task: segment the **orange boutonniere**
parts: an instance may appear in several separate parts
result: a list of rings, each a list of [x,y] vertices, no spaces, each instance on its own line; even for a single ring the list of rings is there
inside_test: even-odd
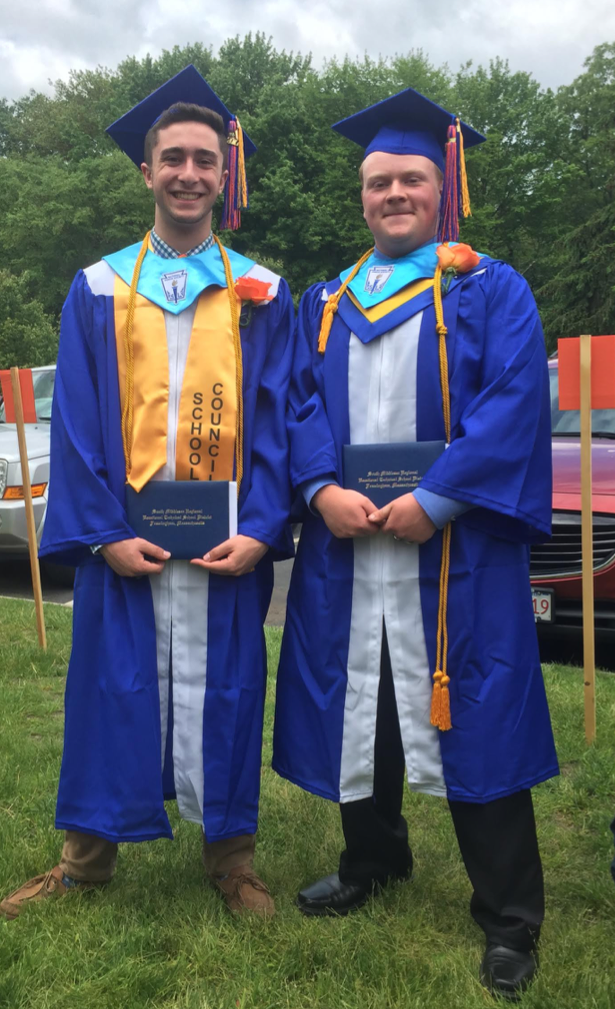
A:
[[[436,251],[440,266],[444,272],[452,268],[457,272],[465,273],[476,267],[480,261],[480,257],[468,244],[458,244],[454,246],[444,245],[439,245]]]
[[[268,294],[271,284],[255,278],[245,277],[240,277],[235,284],[235,291],[239,299],[243,302],[251,302],[254,304],[259,304],[273,300],[273,295]]]
[[[437,247],[436,253],[445,281],[445,293],[451,282],[458,273],[465,273],[475,268],[480,263],[480,257],[468,244],[459,244],[452,246],[443,244]]]

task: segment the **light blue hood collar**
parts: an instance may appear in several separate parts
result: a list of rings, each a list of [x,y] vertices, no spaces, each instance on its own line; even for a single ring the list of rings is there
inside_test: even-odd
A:
[[[433,277],[437,266],[436,250],[440,243],[434,241],[426,244],[403,257],[395,258],[388,257],[375,250],[349,285],[349,289],[363,308],[368,309],[391,297],[410,284],[418,280]],[[352,267],[339,274],[343,282],[351,272]]]
[[[217,246],[213,247],[199,254],[175,259],[165,259],[148,250],[142,264],[137,290],[139,294],[163,309],[177,315],[190,306],[206,288],[212,286],[227,287],[223,261]],[[140,242],[103,258],[117,275],[130,287],[135,264],[142,244]],[[234,280],[246,274],[255,263],[230,249],[226,249],[230,262]]]

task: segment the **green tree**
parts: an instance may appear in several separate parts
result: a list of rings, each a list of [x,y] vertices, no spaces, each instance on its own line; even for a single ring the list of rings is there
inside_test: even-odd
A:
[[[57,327],[38,301],[31,294],[31,283],[27,272],[17,276],[0,269],[0,368],[8,368],[13,366],[31,367],[53,363],[56,359],[58,343]]]
[[[283,271],[296,295],[313,282],[333,276],[345,265],[349,265],[368,247],[372,239],[362,217],[358,172],[363,152],[333,131],[330,124],[414,82],[415,86],[424,88],[428,82],[434,89],[433,97],[440,98],[448,86],[448,72],[436,70],[419,51],[391,63],[366,57],[360,60],[329,61],[319,75],[305,63],[280,87],[275,78],[264,78],[260,101],[253,115],[243,121],[260,146],[249,168],[251,192],[250,212],[245,214],[242,230],[230,240],[242,251],[251,250],[283,263]]]
[[[487,134],[487,143],[467,154],[473,216],[462,224],[461,237],[477,249],[508,261],[525,275],[536,293],[550,343],[559,335],[615,328],[615,43],[598,46],[575,82],[553,94],[527,73],[514,71],[500,58],[483,67],[464,66],[454,75],[446,65],[436,67],[420,49],[388,59],[332,59],[317,71],[308,56],[277,49],[263,32],[228,39],[217,53],[198,42],[164,51],[159,57],[127,58],[114,69],[75,71],[48,96],[32,92],[13,103],[0,99],[0,241],[4,269],[17,276],[27,271],[29,291],[47,313],[57,316],[75,271],[116,249],[140,240],[153,218],[153,202],[137,171],[104,132],[108,125],[191,61],[239,118],[259,149],[248,165],[250,204],[240,232],[224,234],[224,240],[239,251],[277,266],[289,281],[296,297],[312,282],[334,276],[370,246],[371,238],[362,216],[357,172],[363,152],[331,130],[331,124],[410,85]]]
[[[44,158],[34,156],[0,159],[0,245],[3,250],[3,266],[16,274],[28,270],[34,294],[49,313],[58,314],[77,269],[95,263],[102,255],[140,239],[151,224],[152,200],[139,174],[129,160],[118,151],[68,164],[56,156]]]
[[[542,307],[548,344],[553,349],[557,338],[585,333],[602,334],[615,332],[615,43],[599,45],[585,62],[585,71],[568,87],[559,89],[558,102],[568,125],[567,147],[570,169],[563,197],[565,212],[560,218],[556,240],[545,251],[546,279],[538,294]]]
[[[462,237],[475,248],[511,263],[536,287],[542,283],[545,249],[556,233],[562,206],[562,184],[570,170],[561,144],[566,132],[564,118],[552,90],[543,91],[529,73],[511,71],[507,62],[498,59],[491,62],[488,69],[480,67],[473,71],[469,63],[457,75],[455,86],[456,105],[463,117],[476,129],[486,134],[488,142],[468,152],[468,175],[474,216],[462,224]]]

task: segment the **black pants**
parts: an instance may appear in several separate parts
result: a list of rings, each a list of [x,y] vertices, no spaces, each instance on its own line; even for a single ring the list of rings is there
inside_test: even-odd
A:
[[[472,916],[485,933],[487,941],[522,950],[532,949],[537,941],[544,914],[544,894],[542,869],[537,840],[531,793],[526,790],[483,804],[448,801],[462,857],[474,891],[470,907]],[[345,882],[359,882],[366,886],[386,883],[389,879],[408,877],[412,870],[412,856],[408,843],[407,825],[401,814],[405,763],[387,642],[384,634],[377,714],[373,797],[340,805],[346,848],[340,858],[340,878]]]

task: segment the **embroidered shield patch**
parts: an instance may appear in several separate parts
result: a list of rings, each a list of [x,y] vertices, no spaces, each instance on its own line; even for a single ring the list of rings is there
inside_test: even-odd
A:
[[[379,294],[383,289],[385,285],[392,275],[394,271],[394,266],[373,266],[369,268],[365,282],[364,291],[369,294]]]
[[[179,271],[170,272],[162,275],[161,280],[167,302],[175,304],[185,299],[186,295],[187,280],[188,274],[186,270],[177,270]]]

